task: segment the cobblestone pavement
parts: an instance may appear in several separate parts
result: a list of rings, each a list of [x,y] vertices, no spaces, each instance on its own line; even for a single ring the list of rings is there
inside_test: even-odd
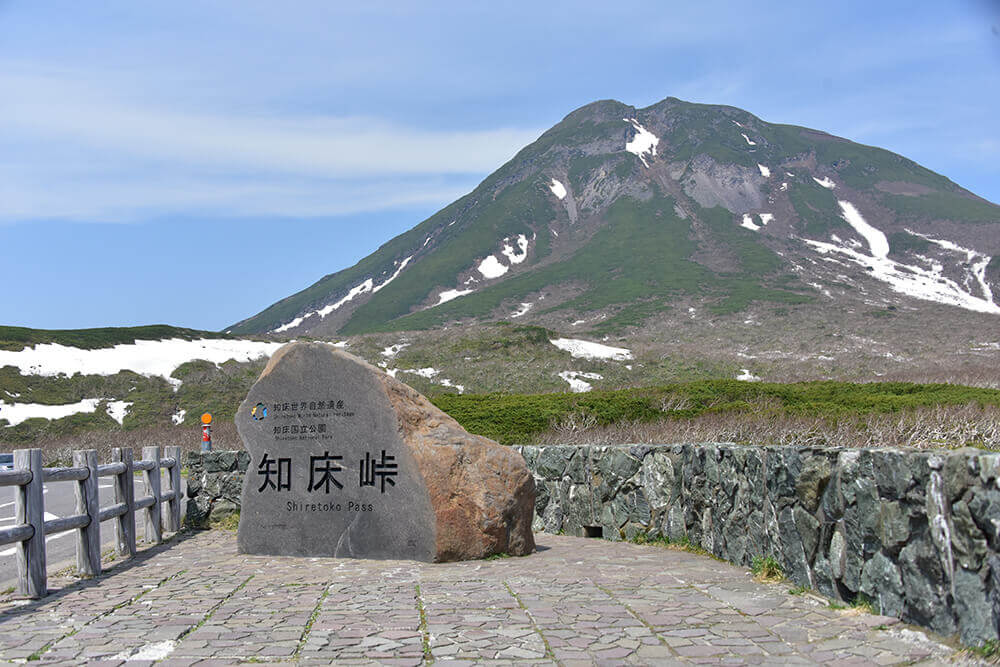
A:
[[[757,584],[744,569],[684,551],[599,540],[538,534],[539,551],[527,557],[444,564],[386,561],[246,556],[237,554],[235,534],[221,530],[180,534],[167,544],[147,550],[93,580],[81,581],[66,576],[50,578],[51,596],[39,601],[0,600],[0,660],[111,664],[211,665],[292,660],[300,664],[441,664],[478,662],[562,665],[605,664],[939,664],[952,658],[953,649],[891,618],[835,610],[809,594],[791,595],[788,584]]]

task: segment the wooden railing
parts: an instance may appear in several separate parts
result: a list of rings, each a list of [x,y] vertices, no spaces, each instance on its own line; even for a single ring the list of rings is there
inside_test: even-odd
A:
[[[132,448],[114,448],[111,463],[98,465],[96,450],[73,451],[73,467],[43,469],[41,449],[14,450],[14,470],[0,471],[0,486],[17,486],[14,526],[0,528],[0,545],[15,543],[18,575],[18,595],[39,599],[47,594],[46,536],[70,530],[77,530],[76,552],[77,570],[81,576],[95,576],[101,573],[101,552],[100,523],[113,519],[118,556],[130,557],[136,554],[135,511],[144,509],[145,540],[154,544],[162,542],[163,531],[177,532],[181,524],[180,447],[165,448],[145,447],[142,451],[143,460],[134,461]],[[45,521],[43,483],[76,481],[76,514]],[[103,508],[99,506],[98,477],[114,477],[114,504]],[[136,499],[133,484],[135,471],[143,471],[145,495]],[[161,491],[161,467],[168,470],[169,488]],[[161,504],[166,504],[166,510],[161,523]]]

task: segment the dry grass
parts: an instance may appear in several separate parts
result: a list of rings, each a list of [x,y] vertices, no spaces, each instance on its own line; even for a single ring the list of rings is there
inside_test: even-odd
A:
[[[68,465],[72,460],[72,451],[84,449],[96,449],[98,453],[98,460],[103,463],[110,460],[111,449],[117,447],[132,447],[135,451],[135,457],[140,458],[142,447],[159,445],[164,446],[180,446],[184,452],[191,451],[199,451],[201,446],[201,426],[154,426],[129,430],[99,431],[87,431],[74,435],[36,442],[30,446],[43,449],[43,460],[45,465]],[[213,449],[220,450],[244,449],[234,423],[219,423],[212,428]]]
[[[654,422],[626,422],[603,427],[595,425],[593,418],[571,414],[533,439],[536,444],[599,444],[701,442],[732,442],[761,445],[798,445],[840,447],[946,448],[971,446],[1000,451],[1000,407],[965,405],[961,406],[936,406],[898,413],[848,417],[835,420],[809,417],[776,416],[770,411],[710,414],[687,419],[671,419]]]

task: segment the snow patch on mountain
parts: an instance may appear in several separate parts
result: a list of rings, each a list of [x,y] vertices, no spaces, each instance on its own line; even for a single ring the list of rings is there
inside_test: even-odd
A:
[[[457,389],[458,393],[460,394],[464,393],[465,388],[464,385],[458,384],[453,383],[449,378],[443,378],[439,381],[442,386],[449,387]]]
[[[829,290],[819,283],[813,282],[807,282],[807,284],[823,294],[828,297],[832,299],[832,295]]]
[[[737,380],[754,382],[755,381],[760,381],[759,377],[754,375],[747,369],[741,369],[741,374],[736,376]]]
[[[388,359],[394,358],[400,351],[411,344],[405,342],[388,346],[384,348],[381,354]]]
[[[622,361],[632,359],[631,350],[578,339],[560,338],[551,340],[550,343],[563,350],[568,352],[574,357],[579,358]]]
[[[290,330],[298,326],[306,319],[314,315],[319,315],[322,320],[333,312],[360,295],[370,291],[376,293],[395,280],[412,259],[412,255],[398,263],[396,270],[391,276],[379,285],[375,287],[373,279],[369,278],[354,287],[342,298],[336,302],[314,311],[309,312],[295,318],[289,322],[270,331],[269,333],[282,333]]]
[[[746,141],[749,146],[755,146],[756,142],[752,141],[745,133],[741,133],[743,137]]]
[[[509,261],[510,265],[505,265],[492,253],[475,265],[477,271],[487,280],[501,277],[508,272],[512,265],[522,263],[527,257],[530,242],[526,234],[520,234],[514,238],[512,246],[511,237],[503,237],[501,253]],[[459,297],[472,293],[474,288],[445,290],[438,295],[438,302],[430,307],[435,307]],[[468,285],[478,281],[474,276],[466,279],[464,284]]]
[[[780,190],[783,191],[787,191],[788,185],[788,183],[787,182],[783,182],[780,187]]]
[[[435,306],[437,306],[464,295],[469,294],[476,290],[471,289],[464,290],[447,290],[439,294],[439,299]]]
[[[92,398],[69,404],[50,405],[30,403],[10,403],[0,400],[0,420],[5,419],[9,422],[7,426],[14,426],[28,419],[35,418],[42,418],[52,420],[61,418],[80,413],[93,413],[102,399]]]
[[[430,380],[441,372],[432,367],[424,367],[426,368],[412,369],[399,369],[401,372],[410,373]]]
[[[906,229],[911,235],[918,236],[947,250],[966,255],[966,260],[971,266],[970,274],[966,279],[966,287],[969,287],[970,278],[974,278],[987,301],[993,302],[993,294],[991,288],[986,280],[985,273],[992,257],[971,249],[960,246],[950,241],[938,239]],[[921,258],[933,264],[938,264],[928,258]],[[941,270],[940,263],[937,270]]]
[[[119,424],[123,424],[123,420],[127,413],[129,407],[133,406],[133,402],[132,402],[118,400],[109,402],[106,409],[107,414]]]
[[[511,314],[511,318],[515,318],[520,317],[524,315],[532,308],[533,304],[531,303],[521,303],[520,308]]]
[[[506,273],[511,267],[501,264],[495,256],[491,254],[481,261],[478,266],[478,270],[485,278],[490,279],[498,278]]]
[[[186,413],[186,409],[180,409],[170,417],[173,424],[178,425],[182,424],[184,421]]]
[[[383,367],[385,371],[390,377],[397,378],[398,373],[406,373],[416,375],[423,378],[434,381],[442,386],[456,389],[460,394],[464,392],[466,386],[452,382],[449,378],[434,379],[440,375],[440,371],[432,367],[419,368],[415,369],[395,368],[386,368],[384,363],[379,364]]]
[[[759,163],[757,165],[762,176],[766,178],[770,178],[771,172],[769,168]]]
[[[373,290],[373,280],[369,278],[350,290],[346,296],[334,303],[313,312],[323,318],[335,311],[361,294]]]
[[[744,214],[742,218],[742,222],[740,226],[749,229],[753,231],[758,231],[761,227],[754,223],[752,219],[752,216],[748,214]]]
[[[774,219],[774,215],[767,213],[758,214],[761,221],[762,225],[766,226]]]
[[[373,287],[373,280],[369,278],[351,289],[346,296],[335,302],[315,311],[310,312],[295,318],[287,324],[278,327],[269,333],[282,333],[298,326],[306,319],[317,314],[322,319],[338,309],[342,306],[361,294],[372,291]]]
[[[557,198],[561,200],[565,198],[567,193],[565,186],[559,181],[553,177],[550,187],[550,189]]]
[[[285,324],[271,330],[269,333],[282,333],[298,326],[308,317],[316,313],[312,312],[305,315],[297,317]]]
[[[841,201],[840,203],[845,218],[858,233],[865,237],[871,250],[871,256],[858,250],[859,245],[853,246],[832,235],[833,243],[802,239],[821,254],[836,254],[868,270],[873,277],[888,284],[894,291],[916,298],[960,307],[977,312],[1000,314],[1000,307],[992,301],[992,294],[986,285],[983,298],[976,296],[953,280],[942,275],[943,267],[939,262],[930,261],[930,268],[900,263],[888,258],[888,243],[884,234],[867,223],[849,202]],[[972,272],[982,288],[985,283],[985,267],[988,261],[980,269],[980,262],[973,265]],[[947,243],[968,253],[969,250],[945,241],[938,244],[948,249]]]
[[[825,177],[821,180],[814,177],[813,176],[813,180],[822,187],[833,190],[836,186],[835,183],[827,177]]]
[[[631,124],[636,131],[636,134],[631,141],[626,142],[625,150],[637,156],[642,162],[645,167],[649,167],[646,157],[647,153],[650,157],[656,157],[656,147],[660,140],[652,133],[640,125],[636,120],[632,119],[623,118],[623,121]]]
[[[867,223],[854,206],[848,201],[841,200],[837,201],[842,211],[842,217],[867,241],[873,257],[884,258],[888,255],[889,247],[887,238],[884,233]]]
[[[62,374],[70,376],[74,374],[109,376],[124,370],[129,370],[148,377],[159,376],[177,388],[182,382],[169,376],[175,369],[186,362],[199,359],[218,364],[231,360],[246,362],[268,356],[284,344],[279,342],[263,342],[240,340],[208,339],[189,340],[168,339],[164,340],[138,340],[130,344],[120,344],[110,348],[83,349],[52,343],[40,344],[17,351],[0,351],[0,367],[9,365],[17,367],[22,375],[56,376]]]
[[[527,238],[524,234],[519,234],[515,241],[518,247],[516,250],[509,242],[509,238],[504,238],[504,245],[501,253],[507,257],[511,264],[518,264],[522,262],[526,259],[529,246],[529,242]]]
[[[584,393],[592,390],[592,385],[579,378],[584,378],[594,380],[598,380],[603,379],[603,376],[597,373],[572,371],[564,371],[557,374],[560,378],[569,383],[571,392],[578,393]]]
[[[397,278],[410,261],[412,259],[412,255],[401,261],[398,267],[394,273],[385,281],[373,289],[373,293],[376,293],[385,287]]]

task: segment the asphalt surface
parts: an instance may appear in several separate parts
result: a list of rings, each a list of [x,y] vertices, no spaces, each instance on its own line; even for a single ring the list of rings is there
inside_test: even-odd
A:
[[[43,488],[45,520],[76,515],[75,482],[46,483]],[[75,530],[46,536],[46,561],[49,574],[75,564]],[[0,591],[14,584],[17,578],[15,544],[0,545]],[[14,525],[16,487],[0,487],[0,529]],[[113,477],[101,477],[99,481],[99,498],[101,508],[114,504]],[[102,552],[115,545],[113,519],[101,523]],[[135,513],[138,540],[143,538],[143,509]],[[135,498],[146,495],[141,476],[136,476],[135,481]],[[161,480],[161,489],[168,489],[168,481],[164,475]],[[182,495],[187,486],[182,476]],[[182,498],[182,517],[185,507],[186,498]]]

